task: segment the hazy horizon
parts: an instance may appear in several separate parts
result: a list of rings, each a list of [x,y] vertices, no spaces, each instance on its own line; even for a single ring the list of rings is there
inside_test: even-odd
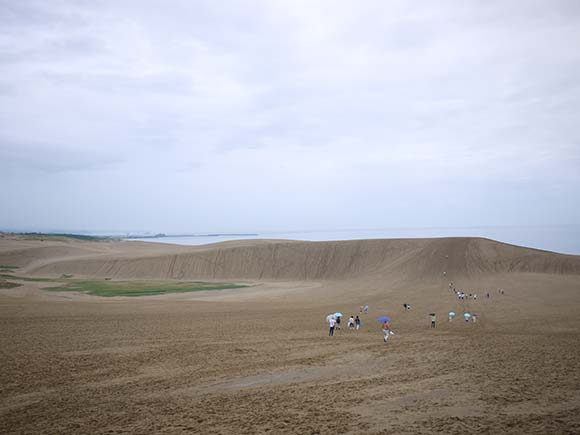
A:
[[[250,232],[230,231],[226,232],[204,231],[185,232],[180,234],[160,231],[111,231],[56,229],[40,229],[36,232],[78,234],[101,236],[109,236],[123,238],[130,237],[130,240],[136,240],[196,246],[233,240],[272,239],[316,241],[409,238],[470,237],[482,237],[505,243],[526,247],[545,250],[567,254],[580,255],[580,225],[553,225],[551,226],[518,226],[438,227],[409,227],[362,229],[316,229],[265,231],[258,230]],[[154,237],[162,233],[163,237]],[[11,230],[17,232],[26,230]]]
[[[495,2],[399,1],[233,1],[224,4],[208,1],[152,1],[54,2],[0,0],[0,228],[136,231],[183,233],[198,229],[212,233],[351,228],[433,228],[557,226],[580,223],[580,49],[580,3],[572,0]],[[577,243],[564,237],[553,243]]]

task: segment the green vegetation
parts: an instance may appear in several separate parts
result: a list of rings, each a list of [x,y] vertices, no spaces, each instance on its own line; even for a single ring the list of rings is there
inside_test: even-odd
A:
[[[20,266],[4,265],[0,265],[0,269],[18,269],[19,267]]]
[[[96,241],[109,240],[109,238],[105,237],[92,236],[86,235],[75,234],[63,233],[37,233],[33,232],[31,233],[19,233],[18,235],[24,238],[36,240],[37,239],[43,240],[46,239],[54,240],[65,239],[73,239],[85,241]]]
[[[5,279],[0,279],[0,289],[9,289],[17,287],[22,286],[22,284],[17,283],[4,280]]]
[[[33,282],[61,282],[64,280],[61,278],[57,279],[53,278],[29,277],[20,277],[9,274],[0,274],[0,279],[10,279],[22,281]]]
[[[59,283],[60,285],[43,289],[49,291],[59,291],[80,292],[92,295],[107,297],[122,296],[144,296],[203,291],[243,288],[248,285],[225,283],[212,283],[197,281],[189,282],[145,281],[113,281],[108,278],[104,280],[91,280],[71,279],[72,275],[63,275],[59,278],[23,277],[7,274],[0,274],[0,280],[5,281],[8,279],[27,282],[36,282]]]
[[[82,292],[87,294],[105,297],[124,296],[147,296],[156,295],[214,290],[233,289],[246,287],[246,285],[222,283],[192,282],[148,282],[126,281],[75,280],[72,280],[61,286],[47,288],[44,290],[53,291],[67,291]]]

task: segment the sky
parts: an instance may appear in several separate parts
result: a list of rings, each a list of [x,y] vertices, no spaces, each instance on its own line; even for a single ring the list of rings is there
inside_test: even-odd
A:
[[[234,1],[58,1],[0,0],[0,229],[89,231],[218,232],[397,227],[554,226],[580,223],[580,1],[424,1],[258,0]]]

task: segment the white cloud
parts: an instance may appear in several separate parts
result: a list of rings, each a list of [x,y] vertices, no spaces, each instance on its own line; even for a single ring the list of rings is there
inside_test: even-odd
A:
[[[525,218],[533,223],[576,222],[580,217],[580,206],[575,200],[561,206],[558,216],[545,215],[542,204],[556,204],[555,191],[573,194],[580,188],[580,128],[576,118],[580,105],[580,29],[580,9],[574,1],[540,2],[465,2],[303,1],[281,1],[117,2],[0,2],[0,180],[19,194],[0,193],[0,200],[14,210],[0,217],[0,227],[15,224],[81,227],[139,228],[155,230],[238,229],[357,226],[414,222],[418,225],[445,224],[444,211],[464,200],[464,208],[448,221],[456,224],[484,224]],[[62,201],[62,191],[92,213],[72,215]],[[40,204],[49,197],[64,210],[44,216]],[[39,205],[20,212],[15,202],[26,196],[34,203],[39,194]],[[501,197],[523,201],[518,209],[508,207]],[[179,209],[179,216],[167,216],[166,209]],[[393,200],[401,206],[388,213]],[[232,204],[244,212],[231,214]],[[432,205],[434,195],[444,199]]]

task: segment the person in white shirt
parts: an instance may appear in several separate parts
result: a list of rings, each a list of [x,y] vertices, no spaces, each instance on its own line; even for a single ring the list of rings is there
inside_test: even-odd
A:
[[[391,333],[390,325],[388,321],[385,321],[382,326],[383,336],[384,341],[386,344]]]
[[[331,318],[329,321],[330,328],[329,332],[329,336],[333,336],[334,334],[334,333],[336,322],[335,318]]]
[[[355,327],[355,321],[353,316],[351,315],[348,321],[348,328],[350,329],[354,329]]]

